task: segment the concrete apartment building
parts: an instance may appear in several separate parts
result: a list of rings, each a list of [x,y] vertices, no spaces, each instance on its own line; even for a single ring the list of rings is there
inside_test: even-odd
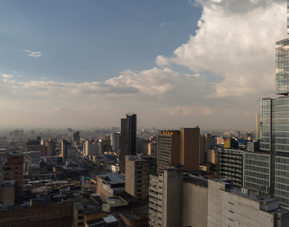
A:
[[[23,201],[23,181],[24,157],[23,155],[15,154],[8,154],[7,159],[2,165],[1,183],[7,184],[11,183],[11,185],[14,185],[15,193],[15,204],[21,204]],[[14,181],[13,182],[13,183],[10,182]]]
[[[156,226],[171,227],[180,226],[180,223],[182,223],[182,197],[183,171],[183,166],[177,165],[173,165],[165,168],[163,174],[155,175],[150,175],[149,198],[149,226],[158,227]]]
[[[134,197],[139,201],[146,199],[148,196],[149,171],[149,162],[146,160],[139,157],[135,155],[128,155],[126,156],[125,173],[126,173],[125,180],[125,191]]]
[[[243,158],[244,152],[243,150],[231,149],[224,149],[220,148],[219,150],[218,148],[218,178],[222,178],[226,177],[232,179],[235,186],[242,187],[243,185]]]
[[[157,172],[162,173],[165,167],[170,165],[177,164],[183,165],[185,171],[195,171],[199,170],[199,156],[200,142],[199,138],[200,132],[200,127],[194,128],[182,128],[179,130],[161,130],[158,136],[158,143],[157,166]]]

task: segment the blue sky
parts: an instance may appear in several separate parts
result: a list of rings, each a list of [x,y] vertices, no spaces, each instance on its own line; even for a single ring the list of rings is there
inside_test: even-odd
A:
[[[160,54],[169,56],[176,48],[189,39],[189,35],[194,33],[197,28],[195,21],[201,16],[201,7],[193,7],[186,1],[75,1],[2,1],[0,9],[0,24],[1,28],[0,47],[0,59],[3,73],[12,74],[16,71],[22,76],[17,80],[26,81],[43,77],[57,81],[72,81],[76,82],[91,81],[102,81],[111,77],[118,76],[118,72],[128,69],[137,70],[144,70],[156,66],[155,61],[156,56]],[[26,58],[27,54],[21,50],[40,51],[43,55],[38,58]]]
[[[198,125],[202,128],[232,128],[248,130],[254,128],[254,120],[262,97],[274,96],[274,64],[275,42],[286,37],[286,2],[279,0],[242,0],[242,2],[230,0],[149,1],[102,1],[98,0],[90,1],[53,1],[14,1],[2,0],[0,6],[0,125],[21,125],[69,127],[102,127],[119,126],[120,120],[128,112],[138,113],[138,126],[165,128],[192,127]]]

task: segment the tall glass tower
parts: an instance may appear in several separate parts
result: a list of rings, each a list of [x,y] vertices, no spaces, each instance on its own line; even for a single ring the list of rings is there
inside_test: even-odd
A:
[[[289,206],[289,95],[289,38],[276,42],[276,64],[275,87],[276,94],[281,96],[275,99],[265,98],[260,102],[260,148],[266,151],[270,151],[271,156],[270,177],[270,194],[278,200],[280,204]],[[289,0],[287,0],[287,32],[289,35]]]

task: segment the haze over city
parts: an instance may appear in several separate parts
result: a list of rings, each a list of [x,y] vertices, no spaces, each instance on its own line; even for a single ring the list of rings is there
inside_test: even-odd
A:
[[[0,46],[1,78],[0,83],[1,125],[68,127],[88,127],[92,126],[104,127],[119,126],[121,117],[130,112],[138,114],[138,126],[163,128],[194,127],[198,125],[202,128],[248,130],[254,128],[255,114],[259,112],[259,103],[262,97],[274,97],[274,86],[275,42],[286,37],[286,9],[286,1],[277,0],[255,1],[251,0],[233,1],[226,0],[166,1],[51,1],[19,1],[1,1],[0,13],[1,39]]]

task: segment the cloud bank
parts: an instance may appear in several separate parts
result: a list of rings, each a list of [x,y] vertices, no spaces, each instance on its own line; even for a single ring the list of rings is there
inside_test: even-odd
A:
[[[176,64],[185,66],[195,72],[200,72],[208,70],[224,78],[223,82],[214,84],[215,93],[210,96],[217,98],[233,96],[249,96],[256,95],[261,96],[265,94],[273,93],[275,45],[276,41],[286,37],[286,1],[258,0],[250,0],[234,1],[228,0],[210,1],[198,0],[195,2],[203,7],[203,13],[198,23],[199,28],[196,32],[196,36],[190,36],[190,40],[175,50],[172,57],[165,57],[161,55],[157,57],[156,62],[159,66],[167,66],[171,64]]]

